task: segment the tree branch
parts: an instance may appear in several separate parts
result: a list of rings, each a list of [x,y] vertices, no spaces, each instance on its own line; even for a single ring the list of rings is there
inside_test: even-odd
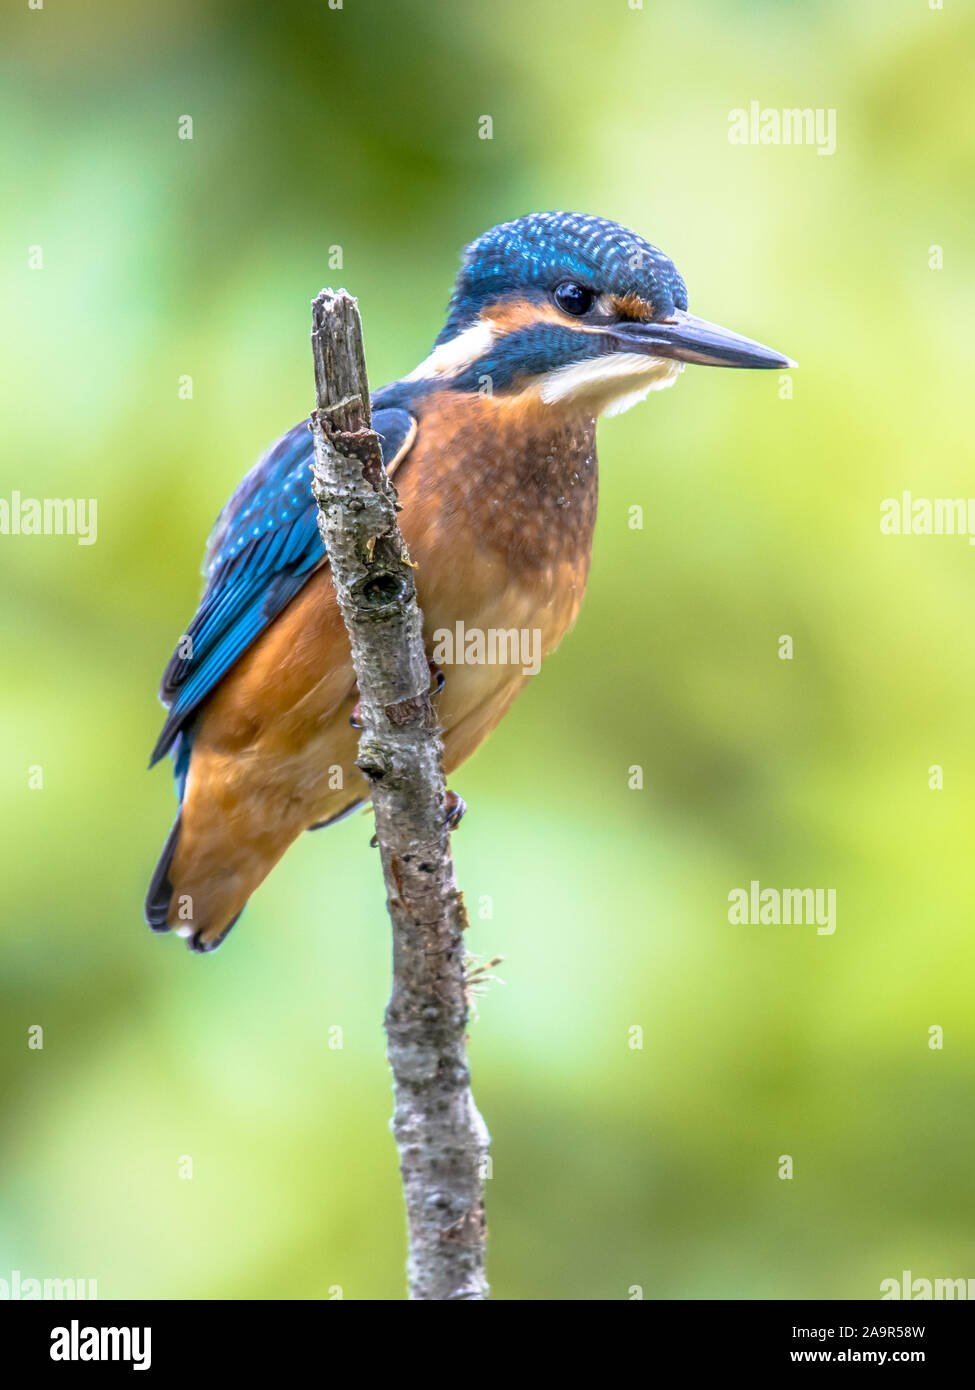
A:
[[[349,634],[363,724],[356,764],[370,784],[393,936],[393,983],[384,1025],[394,1084],[393,1132],[398,1146],[408,1221],[408,1274],[411,1299],[480,1300],[486,1299],[484,1185],[489,1136],[473,1100],[466,1049],[467,1003],[463,933],[468,921],[450,855],[441,735],[430,697],[430,670],[424,646],[412,566],[396,521],[397,495],[383,467],[378,437],[373,430],[357,302],[344,291],[323,290],[313,302],[312,336],[317,404],[310,421],[315,443],[314,492],[339,604]]]

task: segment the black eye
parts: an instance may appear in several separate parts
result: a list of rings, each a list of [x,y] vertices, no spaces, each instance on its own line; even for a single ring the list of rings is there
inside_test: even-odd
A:
[[[588,312],[593,303],[594,295],[592,291],[574,282],[564,282],[556,288],[554,294],[555,302],[561,310],[575,316],[581,316]]]

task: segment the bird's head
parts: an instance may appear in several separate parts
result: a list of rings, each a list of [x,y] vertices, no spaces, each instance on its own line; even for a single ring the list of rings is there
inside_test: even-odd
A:
[[[672,384],[686,363],[728,367],[779,369],[796,365],[790,359],[760,344],[687,313],[686,285],[668,257],[635,233],[612,221],[580,214],[555,212],[529,215],[491,228],[466,248],[445,324],[430,355],[406,380],[435,387],[576,406],[593,415],[621,413],[651,391]]]

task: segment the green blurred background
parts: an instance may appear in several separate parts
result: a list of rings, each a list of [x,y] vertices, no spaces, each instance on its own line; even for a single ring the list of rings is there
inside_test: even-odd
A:
[[[501,1299],[741,1298],[875,1297],[887,1276],[972,1276],[973,1018],[973,552],[963,538],[881,536],[880,501],[900,493],[967,497],[970,485],[973,150],[969,64],[975,21],[963,4],[657,0],[517,0],[242,4],[48,2],[3,19],[3,495],[98,497],[98,542],[0,536],[3,802],[0,1276],[97,1278],[100,1297],[402,1297],[404,1238],[381,1023],[389,983],[389,931],[368,821],[359,817],[295,845],[216,956],[200,959],[141,925],[141,899],[175,806],[167,770],[144,771],[161,719],[154,688],[196,602],[203,540],[223,500],[265,445],[310,408],[309,298],[326,282],[359,295],[374,386],[409,371],[436,336],[462,244],[496,221],[553,206],[593,212],[630,224],[675,257],[697,312],[795,355],[794,398],[782,400],[778,375],[689,369],[675,389],[600,427],[602,496],[589,596],[576,630],[455,783],[472,808],[454,847],[473,917],[472,950],[506,957],[471,1029],[476,1095],[492,1132],[490,1279]],[[836,888],[837,931],[728,925],[728,891],[749,884]],[[836,107],[838,148],[730,145],[727,113],[755,99],[764,107]],[[44,1026],[44,1050],[27,1049],[27,1028]],[[777,659],[782,633],[794,636],[795,660]],[[929,765],[944,766],[944,790],[928,789]],[[779,1155],[793,1155],[795,1178],[778,1179]],[[945,1028],[944,1050],[928,1049],[929,1026]],[[44,270],[28,270],[27,247],[40,244]],[[929,269],[929,246],[944,246],[944,270]]]

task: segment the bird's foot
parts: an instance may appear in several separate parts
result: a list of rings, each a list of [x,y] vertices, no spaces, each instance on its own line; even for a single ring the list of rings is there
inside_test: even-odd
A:
[[[435,687],[431,693],[435,695],[440,693],[443,689],[446,683],[446,678],[442,669],[432,658],[428,658],[428,664],[430,672],[435,682]]]
[[[445,794],[445,823],[448,830],[452,831],[456,829],[467,810],[466,802],[456,793],[448,789]]]
[[[448,789],[445,794],[444,808],[445,812],[444,824],[448,831],[453,832],[467,811],[466,802],[456,793]],[[370,847],[378,848],[378,837],[374,834],[370,840]]]

